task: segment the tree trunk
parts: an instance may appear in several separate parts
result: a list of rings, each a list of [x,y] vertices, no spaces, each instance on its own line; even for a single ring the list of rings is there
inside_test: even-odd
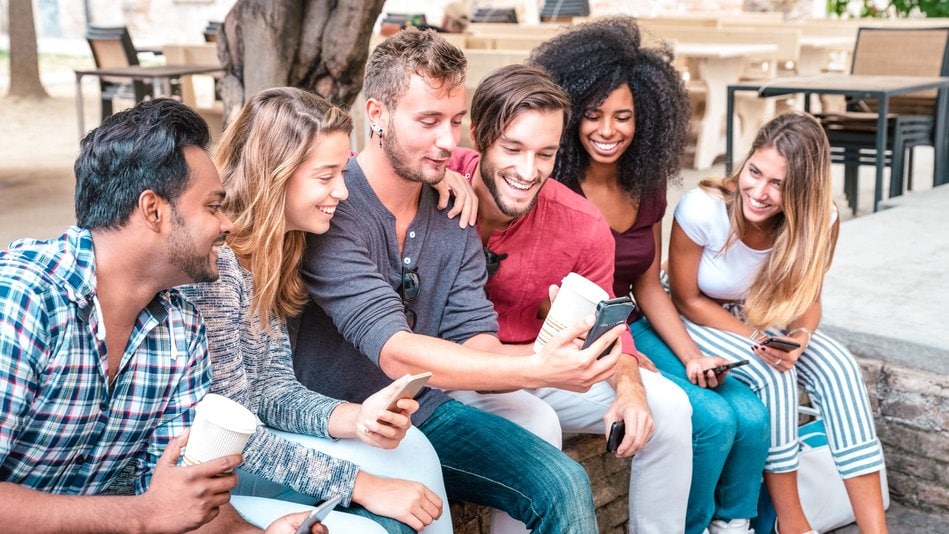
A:
[[[9,17],[10,27],[9,31],[10,49],[10,86],[8,92],[9,97],[36,99],[48,98],[48,95],[41,83],[39,73],[36,34],[34,22],[32,0],[9,0]]]
[[[385,0],[238,0],[225,19],[218,43],[218,54],[225,71],[220,87],[225,109],[225,120],[233,115],[249,97],[266,88],[281,86],[292,86],[310,89],[346,109],[351,106],[361,88],[372,28]]]

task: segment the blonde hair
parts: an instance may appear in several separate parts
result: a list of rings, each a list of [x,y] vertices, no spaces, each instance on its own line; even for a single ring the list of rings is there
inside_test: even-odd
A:
[[[349,115],[320,96],[297,88],[276,88],[263,91],[251,98],[225,132],[215,156],[226,192],[224,210],[233,219],[233,229],[227,241],[239,259],[247,261],[254,278],[254,290],[251,310],[260,322],[255,328],[269,332],[272,318],[284,319],[297,315],[306,302],[307,294],[299,269],[305,245],[305,233],[301,231],[285,232],[285,205],[287,184],[293,173],[310,155],[313,142],[328,133],[339,132],[349,135],[352,130],[352,121]]]
[[[776,215],[773,231],[773,248],[768,260],[757,274],[746,295],[743,310],[747,323],[753,327],[785,326],[804,313],[820,297],[824,276],[832,263],[839,227],[839,219],[834,217],[829,141],[818,121],[806,113],[791,112],[780,115],[765,125],[758,133],[742,165],[725,180],[703,180],[700,186],[720,191],[725,200],[731,225],[730,237],[723,248],[728,248],[743,237],[749,226],[743,215],[743,198],[738,185],[739,177],[753,154],[761,148],[773,148],[787,161],[787,174],[782,184],[782,213]]]

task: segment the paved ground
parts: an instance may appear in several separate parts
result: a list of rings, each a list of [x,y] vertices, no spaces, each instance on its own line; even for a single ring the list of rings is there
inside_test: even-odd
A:
[[[909,195],[894,209],[868,217],[865,209],[872,204],[872,169],[865,168],[861,182],[861,216],[853,220],[841,193],[837,198],[844,220],[835,264],[828,277],[825,295],[825,321],[850,343],[860,343],[889,356],[895,354],[907,365],[944,373],[949,352],[949,331],[941,320],[949,306],[949,217],[949,186],[930,194],[932,151],[919,150],[916,180],[920,192]],[[0,100],[0,247],[19,237],[53,238],[74,221],[72,163],[78,151],[74,83],[70,69],[77,61],[60,59],[44,60],[44,82],[53,97],[40,103]],[[949,526],[943,520],[893,504],[887,518],[893,533],[899,534],[949,533]],[[685,171],[682,185],[671,189],[669,202],[672,207],[682,193],[706,176],[720,176],[724,167],[720,164],[707,171]],[[94,82],[85,87],[87,128],[97,124],[97,89]],[[0,94],[6,94],[7,83],[5,61],[0,61]],[[841,534],[856,534],[855,526],[836,531]],[[835,191],[842,192],[842,180],[837,175]],[[665,230],[668,236],[670,209]]]

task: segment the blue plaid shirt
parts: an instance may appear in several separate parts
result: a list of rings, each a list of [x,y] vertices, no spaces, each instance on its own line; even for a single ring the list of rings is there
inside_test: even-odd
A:
[[[196,310],[176,290],[161,291],[138,316],[113,384],[109,387],[107,355],[97,298],[93,241],[89,232],[73,226],[60,238],[49,241],[19,240],[0,256],[0,479],[50,493],[73,494],[96,494],[106,489],[132,460],[136,465],[135,489],[139,494],[147,488],[156,462],[169,441],[191,425],[192,407],[208,391],[211,380],[204,326]]]

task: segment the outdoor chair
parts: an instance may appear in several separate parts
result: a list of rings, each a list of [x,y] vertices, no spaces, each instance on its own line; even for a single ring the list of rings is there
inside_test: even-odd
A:
[[[86,37],[92,52],[97,68],[115,68],[139,65],[137,53],[126,27],[107,27],[89,25],[86,31]],[[136,103],[140,102],[152,93],[148,85],[140,81],[129,82],[123,79],[114,79],[106,77],[100,77],[101,103],[101,117],[103,121],[112,114],[112,103],[114,99],[119,98],[132,99]]]
[[[913,149],[918,146],[933,146],[935,142],[936,90],[932,90],[910,95],[890,98],[887,116],[887,146],[884,154],[878,155],[875,148],[878,102],[850,99],[845,112],[819,115],[831,145],[832,162],[843,164],[845,169],[844,191],[853,213],[857,213],[859,165],[876,165],[878,156],[884,158],[884,164],[890,167],[889,197],[902,195],[904,188],[904,176],[908,169],[907,186],[912,189]],[[859,29],[850,73],[864,75],[949,76],[949,28],[889,28],[865,27]]]
[[[476,23],[509,23],[516,24],[518,21],[515,8],[505,8],[499,9],[479,7],[475,11],[471,17],[471,22]]]
[[[212,43],[217,42],[219,32],[223,24],[222,22],[218,21],[209,21],[207,25],[203,31],[204,40],[208,43]]]
[[[540,13],[540,20],[543,22],[571,22],[574,17],[586,17],[590,15],[589,0],[545,0]]]

